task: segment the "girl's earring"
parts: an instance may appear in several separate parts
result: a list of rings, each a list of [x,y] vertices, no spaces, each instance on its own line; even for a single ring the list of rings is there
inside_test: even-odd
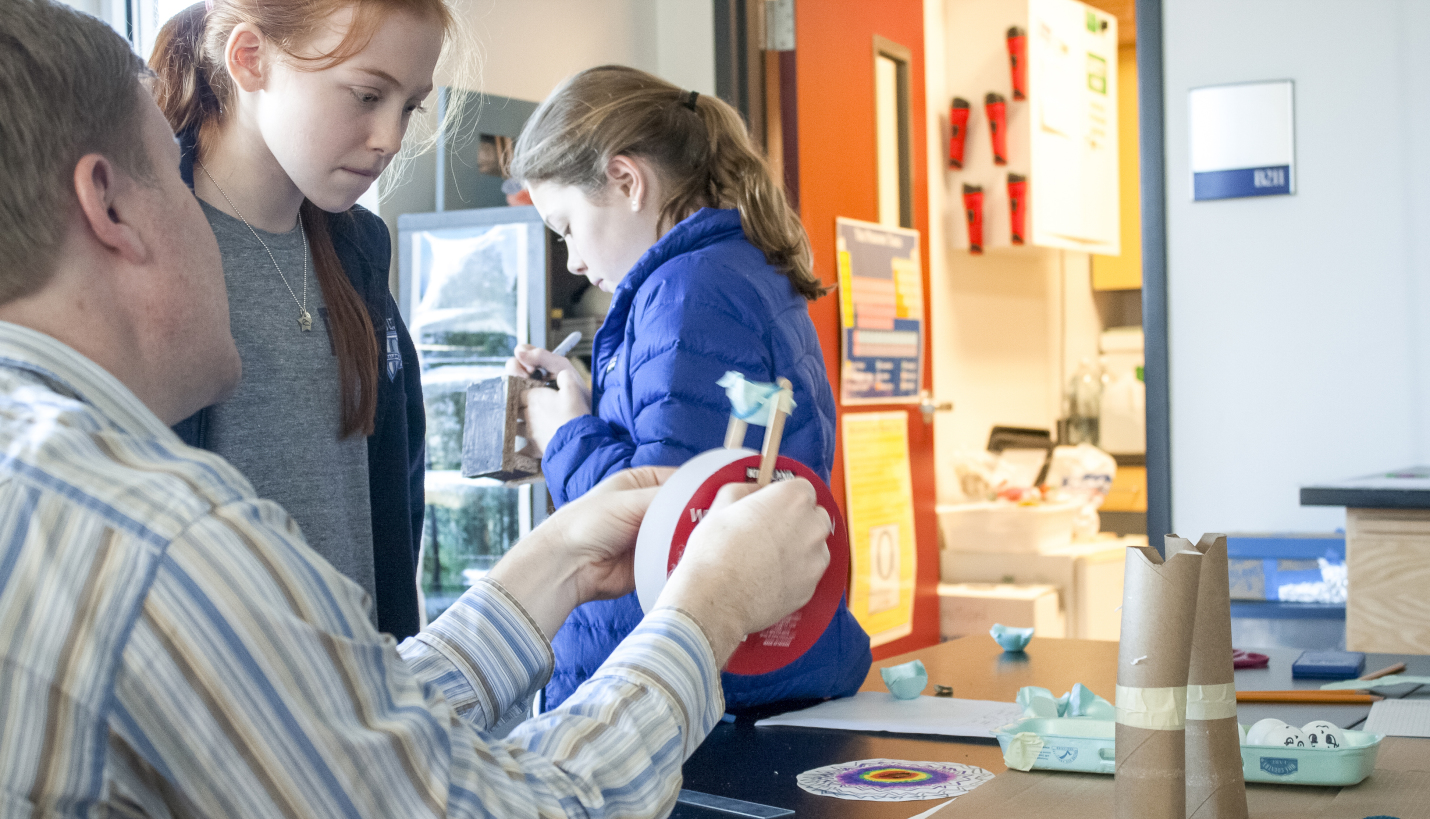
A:
[[[640,205],[639,200],[632,200],[631,207],[632,212],[638,212],[640,209]]]

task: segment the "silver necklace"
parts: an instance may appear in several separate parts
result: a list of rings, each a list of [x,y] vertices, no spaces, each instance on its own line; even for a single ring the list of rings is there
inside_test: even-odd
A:
[[[284,275],[272,252],[256,231],[241,213],[204,165],[200,161],[198,165],[225,200],[233,211],[245,225],[268,254],[281,279],[300,309],[297,321],[302,332],[310,332],[312,325],[312,316],[306,308],[308,273],[308,257],[309,249],[308,242],[300,213],[298,217],[298,224],[303,241],[304,261],[301,301]]]

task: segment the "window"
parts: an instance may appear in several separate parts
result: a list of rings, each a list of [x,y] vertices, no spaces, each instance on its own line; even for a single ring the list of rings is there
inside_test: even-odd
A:
[[[879,223],[894,227],[913,228],[912,168],[911,159],[909,84],[911,54],[910,49],[875,35],[874,44],[876,142]]]
[[[160,29],[173,16],[193,4],[190,0],[129,0],[131,28],[129,36],[137,52],[147,61],[151,54]]]

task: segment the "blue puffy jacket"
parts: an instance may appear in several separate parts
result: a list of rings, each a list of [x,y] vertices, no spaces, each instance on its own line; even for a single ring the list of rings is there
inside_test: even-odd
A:
[[[828,481],[835,447],[834,403],[816,333],[805,300],[744,236],[737,210],[702,209],[674,227],[638,261],[617,287],[610,310],[594,341],[592,401],[596,413],[570,421],[557,431],[545,451],[542,470],[557,506],[581,495],[608,476],[633,465],[679,465],[696,455],[722,445],[730,410],[728,399],[716,382],[727,370],[739,371],[752,380],[769,382],[782,375],[792,382],[797,406],[785,427],[780,453],[800,460]],[[722,674],[727,706],[736,709],[782,700],[847,696],[857,692],[871,665],[869,638],[842,602],[831,624],[809,652],[793,664],[764,676]],[[558,705],[592,674],[643,616],[635,594],[615,600],[591,602],[576,609],[552,641],[557,665],[546,691],[547,708]],[[758,450],[765,428],[751,426],[745,444]]]

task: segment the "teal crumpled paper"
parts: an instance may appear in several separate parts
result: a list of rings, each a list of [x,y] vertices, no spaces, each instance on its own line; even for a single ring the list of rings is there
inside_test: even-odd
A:
[[[1097,695],[1081,683],[1076,683],[1072,690],[1055,699],[1049,689],[1033,686],[1025,686],[1019,690],[1015,701],[1023,708],[1024,717],[1046,718],[1071,717],[1104,720],[1115,720],[1116,714],[1115,707],[1105,699]]]
[[[1021,706],[1025,717],[1048,718],[1055,718],[1060,716],[1060,703],[1051,693],[1048,689],[1034,686],[1027,686],[1020,689],[1016,698],[1017,704]]]
[[[990,630],[990,634],[997,643],[1007,652],[1018,652],[1024,650],[1034,633],[1034,628],[1018,628],[1005,626],[1001,624],[995,624]]]
[[[725,389],[732,406],[732,415],[746,423],[762,426],[768,425],[774,409],[778,405],[787,415],[797,406],[790,393],[784,393],[781,401],[781,389],[778,384],[749,381],[739,371],[728,371],[716,383]]]
[[[928,677],[925,667],[919,659],[903,664],[881,669],[881,675],[889,691],[895,698],[906,700],[918,697],[927,685]]]

